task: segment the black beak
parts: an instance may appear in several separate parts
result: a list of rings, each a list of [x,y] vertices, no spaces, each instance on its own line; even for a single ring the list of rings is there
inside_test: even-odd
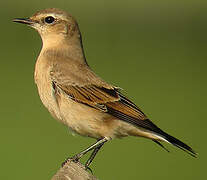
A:
[[[21,23],[24,24],[31,25],[35,23],[35,22],[28,18],[16,18],[12,20],[14,21],[13,22]]]

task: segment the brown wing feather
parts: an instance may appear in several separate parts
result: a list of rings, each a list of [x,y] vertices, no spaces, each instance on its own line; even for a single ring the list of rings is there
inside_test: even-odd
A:
[[[74,100],[74,101],[88,105],[98,109],[100,109],[101,106],[104,112],[108,108],[113,109],[122,113],[128,116],[139,119],[140,120],[145,120],[146,118],[145,114],[132,102],[121,94],[118,90],[117,88],[111,89],[100,87],[93,85],[89,85],[81,87],[79,86],[71,86],[73,85],[68,86],[64,86],[57,83],[55,83],[57,87],[58,87],[62,90]]]
[[[105,90],[105,88],[101,88],[97,86],[89,85],[81,87],[79,86],[65,86],[55,83],[58,88],[59,88],[67,94],[71,98],[75,101],[81,103],[91,106],[100,110],[106,111],[106,103],[110,102],[114,102],[119,101],[120,98],[119,97],[117,93],[113,93],[116,91],[109,89]]]
[[[117,102],[111,102],[106,104],[107,107],[113,109],[122,113],[128,116],[130,116],[134,118],[136,118],[140,120],[145,120],[146,118],[146,116],[137,109],[134,108],[134,107],[124,104],[121,100]]]

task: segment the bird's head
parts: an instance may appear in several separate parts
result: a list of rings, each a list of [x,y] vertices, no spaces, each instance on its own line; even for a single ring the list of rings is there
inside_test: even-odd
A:
[[[49,8],[37,12],[29,18],[17,18],[12,21],[16,22],[26,24],[35,29],[38,31],[44,43],[44,41],[51,41],[52,39],[55,41],[63,39],[73,39],[73,35],[74,37],[79,39],[80,38],[80,34],[77,22],[76,21],[71,15],[66,12],[59,9],[53,8]]]

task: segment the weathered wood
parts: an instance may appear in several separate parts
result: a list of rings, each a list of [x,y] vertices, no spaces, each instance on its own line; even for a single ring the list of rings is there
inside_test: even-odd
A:
[[[89,172],[85,170],[85,167],[79,162],[76,163],[72,161],[68,161],[64,166],[60,168],[57,172],[52,178],[51,180],[99,180]]]

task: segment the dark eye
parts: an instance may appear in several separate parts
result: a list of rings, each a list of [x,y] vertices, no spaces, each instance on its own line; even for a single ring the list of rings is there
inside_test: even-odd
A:
[[[55,18],[51,16],[49,16],[45,18],[45,22],[49,24],[53,23],[55,20]]]

